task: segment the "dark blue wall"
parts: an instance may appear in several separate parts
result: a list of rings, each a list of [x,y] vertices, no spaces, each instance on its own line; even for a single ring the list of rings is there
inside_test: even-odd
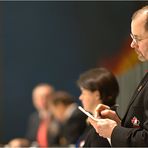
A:
[[[3,37],[4,41],[3,56],[3,90],[4,88],[3,97],[3,113],[2,140],[6,141],[12,138],[22,136],[25,134],[26,124],[28,116],[33,110],[31,95],[32,88],[38,83],[43,82],[49,82],[57,89],[67,90],[77,97],[79,93],[78,89],[75,83],[80,73],[87,69],[94,67],[103,58],[111,56],[117,51],[119,50],[122,44],[127,37],[130,31],[130,18],[132,13],[136,6],[135,2],[59,2],[0,2],[1,6],[3,9],[4,32]]]

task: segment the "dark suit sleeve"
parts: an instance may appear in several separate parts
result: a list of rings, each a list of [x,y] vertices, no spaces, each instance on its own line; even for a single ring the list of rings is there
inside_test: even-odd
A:
[[[126,146],[124,147],[129,146],[148,146],[148,131],[147,129],[143,129],[137,128],[138,129],[132,128],[127,128],[119,126],[116,126],[114,130],[113,131],[111,138],[112,147],[113,146]]]

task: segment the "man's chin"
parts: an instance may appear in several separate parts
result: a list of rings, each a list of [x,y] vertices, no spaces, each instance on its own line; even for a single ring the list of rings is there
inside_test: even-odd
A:
[[[141,55],[138,55],[138,59],[142,62],[144,62],[148,60],[146,59]]]
[[[138,59],[142,62],[148,61],[148,59],[146,59],[136,48],[135,51],[137,53],[138,57]]]

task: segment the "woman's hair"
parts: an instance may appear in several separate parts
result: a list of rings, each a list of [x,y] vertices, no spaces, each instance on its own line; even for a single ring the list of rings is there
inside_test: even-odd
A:
[[[113,75],[114,74],[105,68],[94,68],[96,69],[91,69],[81,74],[77,82],[78,86],[81,88],[87,89],[88,90],[92,92],[97,91],[101,92],[100,93],[101,99],[103,104],[110,106],[112,106],[114,105],[116,101],[116,97],[118,96],[119,90],[119,86],[116,77]]]

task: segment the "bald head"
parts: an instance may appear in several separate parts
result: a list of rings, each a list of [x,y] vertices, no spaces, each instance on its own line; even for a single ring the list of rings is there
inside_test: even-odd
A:
[[[135,12],[132,16],[132,21],[136,19],[140,19],[138,18],[143,17],[145,25],[144,26],[146,31],[148,31],[148,6],[145,6]]]
[[[46,83],[40,83],[42,84],[38,84],[37,87],[36,85],[32,92],[32,94],[33,98],[36,93],[37,92],[42,89],[46,89],[47,91],[54,92],[54,90],[53,86],[50,85]]]

